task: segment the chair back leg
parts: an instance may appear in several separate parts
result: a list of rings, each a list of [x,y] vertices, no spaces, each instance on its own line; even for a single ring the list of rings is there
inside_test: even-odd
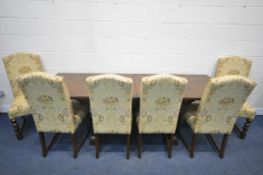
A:
[[[230,134],[224,134],[223,140],[221,144],[220,153],[219,154],[220,158],[224,158],[224,154],[226,147],[229,135]]]
[[[73,158],[77,158],[77,142],[76,133],[73,133],[72,136],[72,142],[73,154]]]
[[[39,134],[38,132],[39,136],[42,152],[42,156],[45,157],[47,156],[47,149],[46,144],[45,137],[43,132],[39,132]]]
[[[126,154],[126,158],[129,159],[130,157],[130,134],[128,134],[127,137],[127,143]]]
[[[197,134],[193,133],[192,136],[192,141],[190,149],[190,158],[194,158],[195,146]]]
[[[100,143],[100,139],[98,135],[99,134],[95,134],[95,143],[96,155],[96,159],[100,158],[99,157],[99,151]]]
[[[137,148],[138,158],[141,158],[141,153],[142,139],[142,135],[140,134],[138,134],[137,139]]]

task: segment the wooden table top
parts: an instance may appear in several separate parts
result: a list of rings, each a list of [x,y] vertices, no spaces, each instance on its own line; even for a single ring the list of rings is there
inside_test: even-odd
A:
[[[72,99],[85,100],[87,100],[89,96],[85,85],[85,81],[87,77],[97,75],[99,74],[83,73],[58,73],[58,75],[64,77],[64,79],[67,85],[70,95]],[[184,100],[199,100],[201,97],[204,89],[210,77],[207,75],[202,75],[180,74],[175,74],[178,76],[185,77],[188,81],[188,82],[184,95]],[[132,78],[134,82],[134,90],[133,97],[135,98],[139,98],[140,94],[140,90],[141,80],[142,77],[147,76],[154,75],[152,74],[119,74],[121,75]]]

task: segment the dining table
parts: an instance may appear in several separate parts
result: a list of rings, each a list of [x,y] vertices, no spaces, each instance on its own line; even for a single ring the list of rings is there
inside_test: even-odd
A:
[[[68,88],[70,96],[72,99],[81,100],[88,100],[89,96],[85,83],[86,78],[90,76],[93,76],[103,74],[101,73],[58,73],[57,75],[64,77],[64,80]],[[200,100],[203,93],[205,87],[210,78],[208,75],[183,74],[175,74],[173,75],[178,76],[186,78],[188,81],[183,97],[183,100],[186,101]],[[139,98],[140,96],[141,82],[142,77],[154,75],[152,74],[118,74],[120,75],[128,77],[133,79],[133,98]]]
[[[104,73],[58,73],[57,75],[64,77],[64,80],[68,88],[69,93],[71,98],[80,101],[87,101],[89,100],[89,96],[85,82],[86,78],[91,76],[100,75]],[[188,81],[183,97],[183,104],[181,110],[182,111],[183,106],[186,106],[196,100],[200,100],[202,96],[204,89],[210,78],[208,75],[188,74],[174,74],[172,75],[183,77],[187,79]],[[117,74],[127,77],[131,78],[133,81],[133,108],[138,111],[139,105],[141,82],[142,77],[150,76],[155,74]],[[95,137],[93,131],[90,137],[90,144],[93,145],[95,144]],[[177,140],[175,135],[174,135],[173,139],[173,143],[178,144]],[[181,117],[179,117],[179,122],[181,121]],[[91,128],[92,126],[92,121],[91,123]]]

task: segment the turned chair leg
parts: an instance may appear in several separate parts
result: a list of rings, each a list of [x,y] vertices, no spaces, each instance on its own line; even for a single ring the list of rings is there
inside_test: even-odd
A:
[[[139,134],[138,133],[137,144],[138,158],[141,158],[141,152],[142,140],[142,136],[143,135]]]
[[[221,159],[222,158],[223,159],[224,158],[224,154],[226,147],[229,135],[230,134],[224,134],[223,141],[222,141],[219,155]]]
[[[130,134],[128,134],[127,137],[127,144],[126,157],[128,160],[130,157]]]
[[[95,143],[96,155],[96,159],[100,158],[99,157],[99,152],[100,140],[98,134],[95,134]]]
[[[76,133],[73,133],[72,135],[72,139],[73,153],[73,158],[77,158],[77,151],[78,153],[77,148],[77,140]]]
[[[17,119],[10,119],[11,122],[16,136],[17,140],[22,140],[23,137],[22,134],[21,130],[17,122]]]
[[[247,118],[245,123],[240,134],[240,137],[241,139],[245,139],[246,136],[250,126],[253,120],[248,118]]]
[[[192,141],[190,149],[190,158],[194,158],[195,146],[197,134],[193,133],[192,137]]]
[[[47,150],[46,146],[45,137],[43,132],[39,132],[38,135],[39,133],[39,137],[41,145],[42,152],[42,156],[45,157],[47,156]]]

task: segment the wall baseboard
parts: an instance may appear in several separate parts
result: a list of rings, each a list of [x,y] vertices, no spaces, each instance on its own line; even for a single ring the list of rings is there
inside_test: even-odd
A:
[[[0,105],[0,112],[3,113],[7,113],[9,106],[10,105]],[[263,115],[263,108],[256,108],[256,115]]]
[[[3,113],[7,113],[9,106],[10,105],[0,105],[0,112]]]

